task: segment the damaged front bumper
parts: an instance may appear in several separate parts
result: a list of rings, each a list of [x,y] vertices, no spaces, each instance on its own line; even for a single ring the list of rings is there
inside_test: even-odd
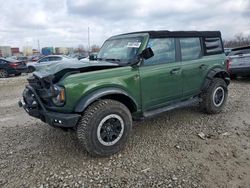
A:
[[[68,114],[63,113],[53,112],[46,109],[40,98],[37,94],[34,88],[29,85],[27,85],[23,93],[23,101],[20,100],[18,103],[20,107],[23,107],[24,109],[29,115],[39,119],[47,123],[52,126],[68,128],[72,128],[75,127],[80,117],[80,115],[79,114],[75,114],[67,113]]]

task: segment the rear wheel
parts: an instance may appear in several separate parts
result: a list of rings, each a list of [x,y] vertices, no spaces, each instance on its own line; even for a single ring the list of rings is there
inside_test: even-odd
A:
[[[4,69],[0,69],[0,78],[4,78],[8,77],[8,72]]]
[[[222,110],[226,102],[228,93],[227,86],[226,82],[223,79],[219,78],[214,78],[209,85],[207,89],[202,95],[202,99],[201,106],[204,111],[208,113],[213,114],[220,113]]]
[[[122,149],[127,141],[131,131],[132,127],[132,118],[130,112],[126,106],[121,103],[117,101],[111,100],[101,100],[94,103],[90,106],[87,109],[84,113],[77,126],[77,135],[80,142],[91,155],[102,156],[107,156],[116,153]]]

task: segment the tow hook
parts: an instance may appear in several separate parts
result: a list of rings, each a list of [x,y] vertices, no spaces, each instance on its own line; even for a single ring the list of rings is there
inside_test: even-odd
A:
[[[23,104],[20,99],[18,102],[19,107],[23,107]]]

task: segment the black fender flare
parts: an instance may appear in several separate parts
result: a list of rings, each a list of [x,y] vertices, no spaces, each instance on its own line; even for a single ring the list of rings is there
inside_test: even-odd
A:
[[[230,83],[230,77],[229,73],[225,70],[221,68],[213,68],[215,69],[211,69],[206,76],[206,77],[203,83],[202,90],[203,91],[205,91],[208,87],[211,81],[211,79],[212,81],[214,77],[218,77],[224,79],[227,85],[231,84]]]
[[[78,113],[80,113],[84,111],[90,104],[99,99],[106,96],[111,95],[118,94],[123,95],[129,98],[134,104],[137,109],[138,109],[138,105],[135,99],[125,91],[123,89],[112,87],[108,87],[110,88],[104,88],[96,90],[92,92],[81,98],[75,107],[74,111]]]

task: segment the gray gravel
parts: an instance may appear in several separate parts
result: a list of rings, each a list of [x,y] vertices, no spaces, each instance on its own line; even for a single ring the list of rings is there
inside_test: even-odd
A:
[[[125,149],[116,155],[106,158],[93,158],[84,151],[78,143],[74,132],[52,128],[36,119],[30,117],[21,109],[17,107],[16,103],[25,85],[25,76],[7,79],[0,81],[0,187],[102,187],[249,187],[250,183],[250,79],[242,79],[234,81],[230,84],[228,103],[223,113],[216,115],[209,115],[201,113],[198,107],[194,106],[169,112],[152,119],[134,123],[133,133]],[[197,134],[202,133],[203,139]]]

